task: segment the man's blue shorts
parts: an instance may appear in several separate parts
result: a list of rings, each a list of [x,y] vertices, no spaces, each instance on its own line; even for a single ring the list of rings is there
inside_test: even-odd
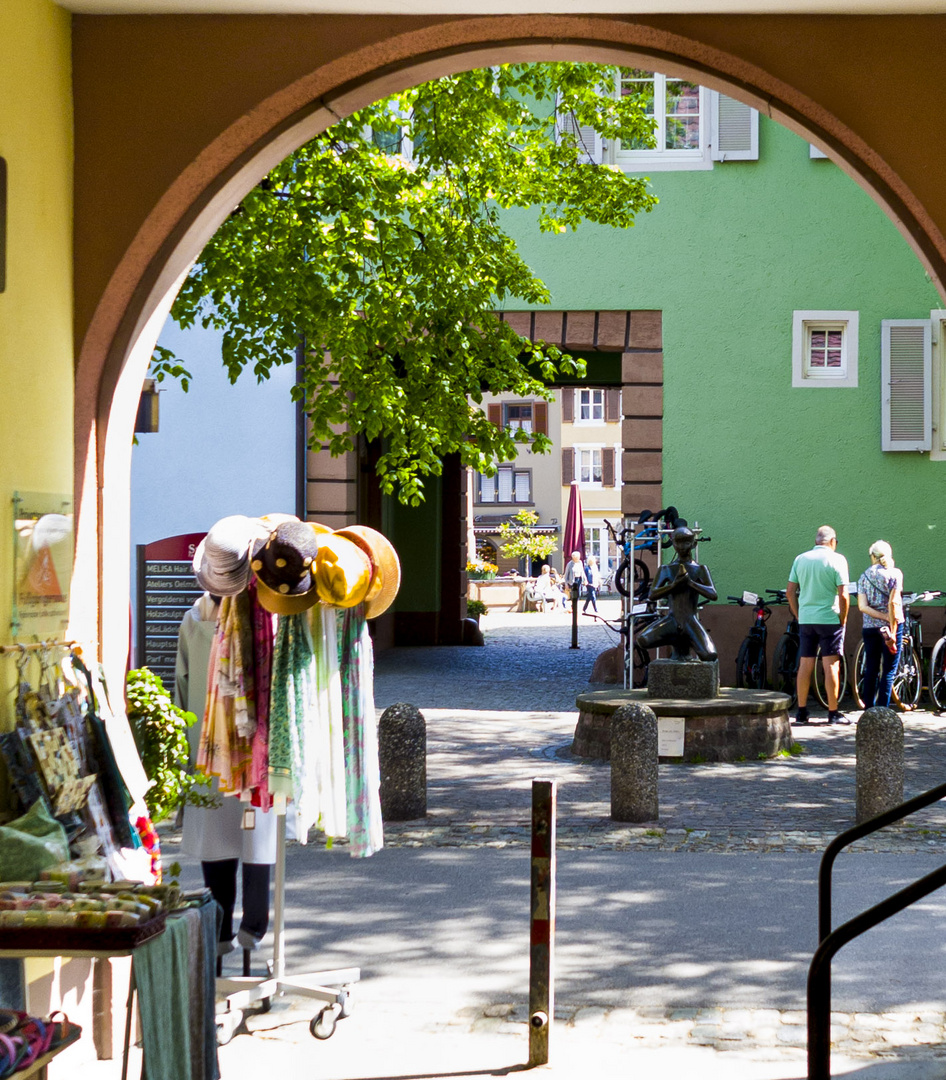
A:
[[[799,624],[800,650],[799,655],[803,658],[814,658],[820,645],[822,656],[834,656],[839,655],[843,652],[844,632],[844,626],[837,624]]]

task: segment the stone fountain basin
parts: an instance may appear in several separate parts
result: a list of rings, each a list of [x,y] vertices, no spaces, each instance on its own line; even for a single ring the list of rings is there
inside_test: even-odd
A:
[[[727,688],[720,688],[718,697],[689,699],[649,697],[647,689],[594,691],[579,695],[575,701],[580,713],[571,750],[576,756],[604,760],[610,760],[610,716],[622,705],[634,702],[649,706],[657,716],[659,726],[661,717],[684,718],[683,756],[659,757],[662,763],[730,762],[773,757],[781,750],[790,748],[793,743],[789,714],[791,698],[780,692]]]

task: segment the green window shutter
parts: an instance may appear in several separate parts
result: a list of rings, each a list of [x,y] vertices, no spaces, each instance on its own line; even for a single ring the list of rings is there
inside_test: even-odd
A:
[[[882,451],[930,451],[932,444],[931,401],[931,324],[929,320],[882,320]]]
[[[724,161],[739,160],[758,160],[758,111],[724,94],[713,92],[711,108],[712,156],[714,160]]]

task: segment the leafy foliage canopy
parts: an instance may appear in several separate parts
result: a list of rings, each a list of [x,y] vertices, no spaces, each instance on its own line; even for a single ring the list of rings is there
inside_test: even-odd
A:
[[[197,321],[224,331],[223,358],[232,381],[247,368],[263,381],[275,366],[294,362],[300,341],[305,343],[304,375],[293,391],[310,419],[310,445],[338,454],[352,448],[357,435],[384,440],[378,470],[383,489],[415,505],[422,497],[423,477],[439,474],[443,455],[458,452],[463,463],[489,475],[526,440],[539,452],[549,449],[547,436],[498,429],[477,406],[484,391],[542,398],[558,372],[583,373],[583,365],[550,344],[529,342],[497,318],[494,311],[549,303],[548,288],[523,260],[503,225],[503,210],[534,207],[541,231],[561,233],[588,221],[623,229],[657,202],[643,179],[588,162],[580,128],[594,128],[603,138],[641,145],[652,139],[652,123],[635,99],[614,94],[615,70],[596,65],[549,63],[468,71],[407,90],[342,119],[284,161],[242,201],[207,246],[175,302],[171,315],[185,329]],[[159,375],[181,376],[179,359],[163,347],[155,355]]]

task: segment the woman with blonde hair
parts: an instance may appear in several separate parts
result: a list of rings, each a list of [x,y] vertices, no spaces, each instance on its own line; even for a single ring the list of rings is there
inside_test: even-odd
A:
[[[871,563],[858,580],[858,605],[863,617],[863,641],[864,649],[863,680],[860,690],[865,709],[875,705],[889,707],[894,676],[899,662],[902,642],[904,618],[901,599],[903,584],[903,573],[895,567],[891,547],[887,542],[878,539],[869,549]]]

